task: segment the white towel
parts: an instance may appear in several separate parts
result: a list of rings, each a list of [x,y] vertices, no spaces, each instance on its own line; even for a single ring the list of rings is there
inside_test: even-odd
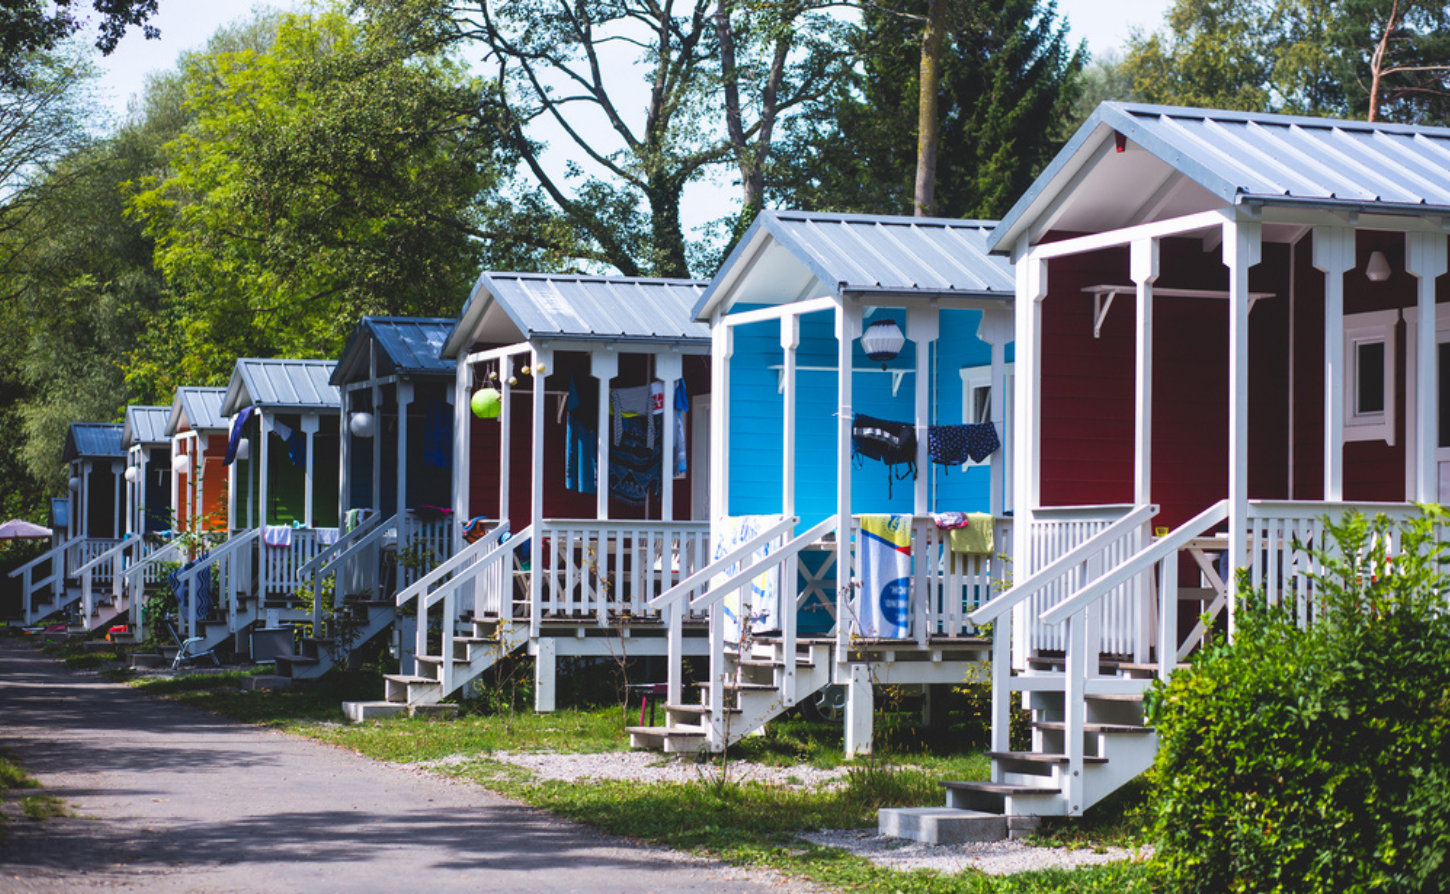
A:
[[[265,525],[262,532],[262,541],[266,546],[276,548],[288,548],[292,546],[293,540],[293,528],[289,525]]]
[[[748,614],[751,632],[762,632],[780,629],[780,594],[778,569],[772,569],[756,576],[745,590],[737,590],[726,597],[723,602],[725,621],[724,635],[727,642],[739,642],[742,636],[741,619]],[[712,558],[718,559],[739,545],[755,537],[763,530],[780,519],[776,516],[729,516],[718,519],[713,529],[713,543]],[[763,560],[774,550],[774,544],[767,544],[752,553],[745,561],[746,566]],[[737,561],[712,581],[712,585],[721,583],[743,569]]]
[[[315,528],[318,545],[326,547],[335,544],[339,537],[339,529],[335,527],[322,528]]]
[[[875,638],[905,638],[910,636],[912,517],[901,515],[862,515],[857,547],[860,566],[859,590],[856,609],[860,636]]]

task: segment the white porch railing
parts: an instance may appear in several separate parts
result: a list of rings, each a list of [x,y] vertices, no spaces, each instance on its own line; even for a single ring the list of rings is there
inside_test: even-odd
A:
[[[601,627],[618,618],[657,618],[658,610],[650,605],[652,600],[707,563],[709,554],[709,527],[707,522],[547,520],[536,527],[539,542],[531,550],[534,561],[542,561],[543,589],[533,595],[535,628],[543,618],[592,618]]]
[[[166,563],[183,563],[185,556],[182,541],[174,539],[150,549],[149,553],[127,567],[123,574],[123,585],[127,593],[131,594],[133,636],[138,641],[145,640],[147,625],[145,589],[147,585],[159,582],[166,576],[165,567]]]
[[[403,588],[410,586],[427,573],[451,557],[452,552],[454,523],[449,518],[435,519],[421,519],[411,510],[396,517],[398,564],[398,587]]]
[[[96,608],[95,584],[111,584],[111,597],[117,610],[124,610],[128,594],[125,588],[124,568],[148,554],[149,549],[142,538],[133,536],[117,541],[109,541],[112,545],[78,567],[72,575],[78,579],[81,590],[82,621],[89,629],[89,622]]]
[[[110,538],[76,538],[70,542],[66,565],[67,569],[66,576],[72,578],[79,577],[84,567],[91,572],[94,583],[106,584],[112,581],[112,569],[99,567],[97,561],[121,543],[120,539]]]
[[[319,553],[319,547],[316,530],[309,528],[295,528],[292,533],[291,546],[277,547],[268,545],[258,539],[258,563],[261,574],[260,595],[278,597],[292,595],[310,582],[307,576],[300,573],[302,568]]]
[[[22,607],[25,625],[32,624],[43,615],[34,604],[34,595],[48,587],[55,598],[57,605],[46,610],[46,614],[54,611],[64,593],[66,557],[74,545],[73,541],[67,541],[48,550],[40,556],[11,571],[8,576],[21,578]]]
[[[924,647],[933,636],[975,636],[979,632],[967,615],[999,594],[1009,575],[1010,567],[1012,523],[1010,518],[994,519],[992,554],[968,554],[951,551],[949,530],[940,529],[930,517],[915,517],[912,526],[912,577],[909,637]],[[860,543],[860,515],[853,518],[852,544]],[[855,635],[855,629],[847,629],[847,635]],[[858,607],[852,617],[861,616]]]
[[[379,513],[372,513],[356,527],[342,535],[333,543],[319,548],[315,555],[297,570],[298,577],[310,581],[312,596],[312,636],[323,636],[322,588],[328,576],[337,575],[334,591],[334,612],[345,595],[371,590],[377,598],[384,598],[381,588],[381,540],[395,529],[396,515],[384,519]]]

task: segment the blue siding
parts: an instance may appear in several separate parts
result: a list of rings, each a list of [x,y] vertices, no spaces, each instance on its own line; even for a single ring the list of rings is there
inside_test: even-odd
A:
[[[730,375],[730,514],[777,514],[781,511],[782,421],[783,403],[777,369],[783,362],[778,323],[773,321],[736,328]],[[836,449],[836,345],[831,314],[819,313],[803,318],[797,366],[830,368],[798,371],[796,494],[797,512],[808,525],[835,513]],[[990,346],[976,338],[980,311],[942,311],[941,336],[935,346],[937,383],[933,398],[933,422],[953,425],[962,421],[962,385],[960,368],[990,365]],[[891,420],[909,421],[914,415],[916,345],[909,340],[889,368],[908,370],[895,397],[891,392],[891,375],[880,373],[880,365],[867,359],[857,342],[854,361],[853,402],[856,411]],[[888,470],[879,461],[861,460],[853,475],[853,512],[912,512],[914,483],[910,478],[888,484]],[[988,503],[988,469],[984,466],[964,470],[930,465],[934,510],[984,511]],[[872,321],[889,315],[904,327],[904,310],[882,311],[872,315]]]

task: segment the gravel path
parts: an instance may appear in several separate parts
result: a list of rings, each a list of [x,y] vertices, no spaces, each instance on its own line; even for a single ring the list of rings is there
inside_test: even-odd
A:
[[[541,779],[566,780],[585,778],[651,782],[676,782],[714,781],[720,772],[718,764],[663,758],[660,754],[645,752],[619,752],[588,754],[576,754],[537,752],[495,752],[491,756],[495,759],[528,769]],[[848,768],[820,769],[803,765],[776,767],[742,761],[733,761],[730,765],[730,778],[739,782],[754,781],[772,785],[815,788],[842,780]]]
[[[954,874],[969,868],[996,875],[1053,868],[1070,869],[1147,856],[1148,851],[1137,852],[1115,847],[1105,848],[1101,852],[1084,848],[1074,849],[1030,846],[1018,841],[987,842],[952,845],[931,845],[903,839],[884,837],[867,830],[843,830],[803,834],[802,838],[815,844],[844,849],[884,867],[900,871],[930,869],[945,874]]]

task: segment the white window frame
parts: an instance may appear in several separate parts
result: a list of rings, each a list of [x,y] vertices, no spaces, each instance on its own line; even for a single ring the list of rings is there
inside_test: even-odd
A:
[[[1396,331],[1400,316],[1399,309],[1393,309],[1344,316],[1345,395],[1344,438],[1345,442],[1380,440],[1391,446],[1395,445],[1397,384],[1396,373]],[[1359,413],[1359,346],[1376,343],[1383,344],[1383,411]]]
[[[990,390],[992,386],[992,368],[990,364],[979,366],[964,367],[960,369],[963,389],[962,394],[962,420],[966,425],[990,421]],[[1004,384],[1003,417],[999,434],[1003,459],[1007,463],[1005,480],[1010,491],[1011,452],[1006,448],[1014,417],[1015,363],[1005,363],[1004,368]],[[973,399],[974,392],[988,390],[985,418],[977,418],[974,412],[975,405]],[[962,465],[963,469],[990,465],[990,456],[979,463],[968,460]]]

